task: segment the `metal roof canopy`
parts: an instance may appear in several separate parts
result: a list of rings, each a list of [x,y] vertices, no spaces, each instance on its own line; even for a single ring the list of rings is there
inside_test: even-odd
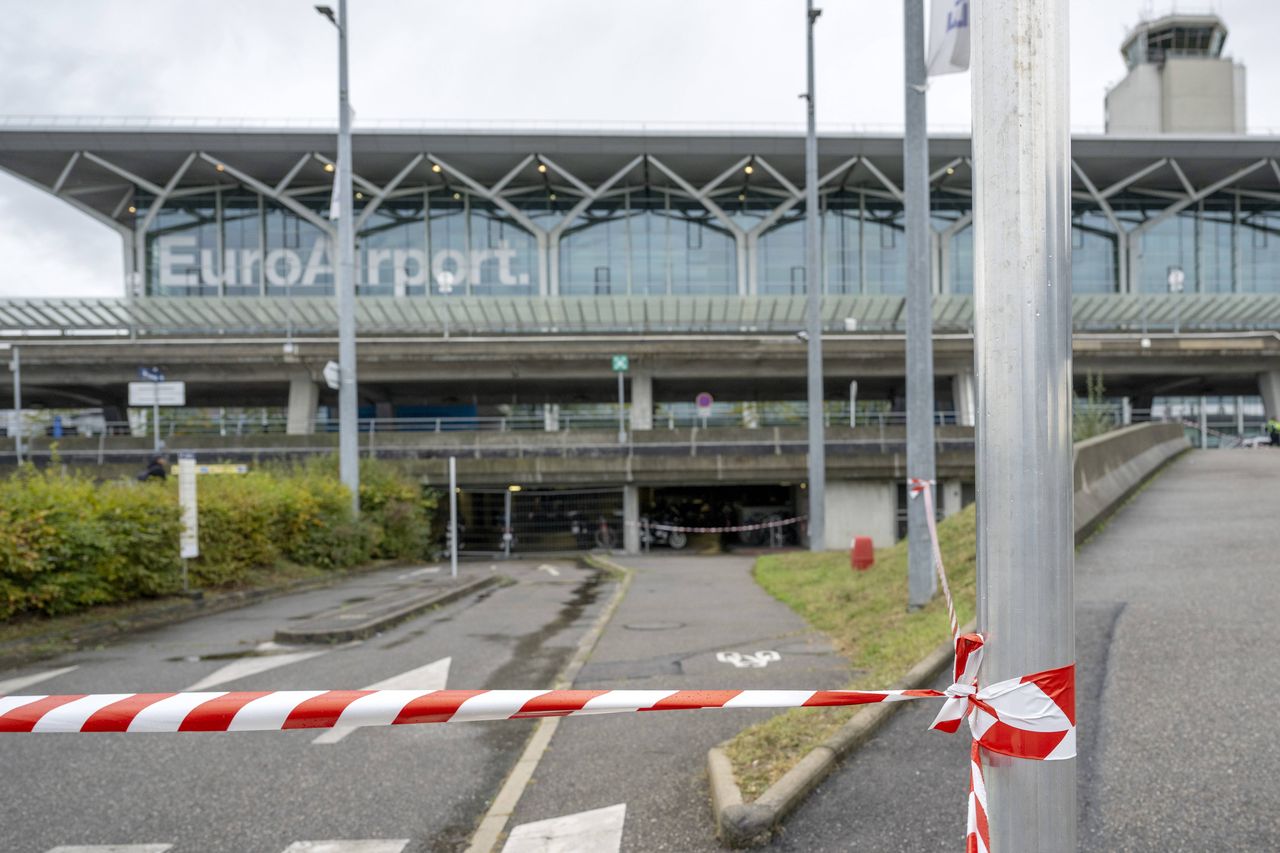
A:
[[[0,169],[85,207],[120,226],[133,226],[121,212],[121,191],[135,188],[154,193],[164,186],[196,151],[267,184],[327,187],[333,179],[320,158],[332,157],[336,134],[322,130],[261,127],[211,128],[171,126],[149,129],[103,124],[77,129],[55,121],[43,126],[28,120],[0,120]],[[418,154],[437,156],[486,186],[494,185],[531,154],[555,161],[586,184],[599,185],[640,153],[656,157],[696,186],[713,179],[738,157],[762,156],[794,185],[803,183],[803,138],[800,134],[772,132],[630,132],[383,129],[356,131],[354,141],[355,170],[361,178],[379,187],[391,183]],[[1073,140],[1074,161],[1101,191],[1139,176],[1145,188],[1182,193],[1187,183],[1202,188],[1255,163],[1280,158],[1280,136],[1229,135],[1120,137],[1082,134]],[[820,173],[836,170],[855,156],[867,157],[891,183],[901,186],[901,137],[895,134],[848,134],[825,134],[820,141]],[[970,141],[967,135],[943,134],[931,139],[931,168],[942,169],[959,162],[953,173],[937,179],[935,186],[968,193]],[[175,187],[241,185],[229,172],[217,172],[213,162],[196,157]],[[1256,168],[1231,185],[1272,194],[1280,193],[1280,171],[1274,168]],[[422,181],[430,163],[418,162],[403,186]],[[1080,175],[1075,175],[1075,191],[1091,192]]]
[[[560,333],[642,334],[647,333],[788,333],[803,328],[804,296],[802,297],[469,297],[423,298],[363,297],[356,301],[358,330],[362,336],[407,335],[518,335]],[[0,299],[0,338],[41,337],[267,336],[335,334],[336,310],[333,298],[250,298],[175,297],[138,300],[110,299]],[[1141,295],[1085,294],[1073,297],[1074,329],[1093,332],[1183,329],[1199,331],[1272,330],[1280,327],[1280,294],[1145,294]],[[825,328],[844,333],[846,318],[856,318],[859,333],[901,332],[905,327],[904,296],[828,296],[822,301]],[[970,296],[946,295],[933,297],[934,330],[940,333],[972,332],[973,304]]]

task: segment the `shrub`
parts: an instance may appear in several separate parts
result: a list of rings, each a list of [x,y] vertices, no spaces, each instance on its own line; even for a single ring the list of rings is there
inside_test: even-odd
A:
[[[179,541],[181,525],[175,477],[165,484],[122,481],[100,484],[83,475],[42,472],[28,467],[0,483],[0,620],[26,611],[56,616],[94,605],[169,594],[181,588]],[[352,517],[349,493],[337,479],[336,464],[330,459],[301,465],[268,468],[245,475],[200,477],[199,486],[199,557],[189,563],[191,584],[202,589],[245,584],[254,570],[271,568],[282,560],[323,568],[350,567],[378,557],[409,559],[424,556],[432,537],[437,496],[386,464],[362,464],[361,518]]]

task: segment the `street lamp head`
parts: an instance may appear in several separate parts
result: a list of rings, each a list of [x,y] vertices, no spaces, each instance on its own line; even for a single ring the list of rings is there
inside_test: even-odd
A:
[[[315,11],[323,16],[336,26],[337,26],[337,20],[333,8],[327,5],[315,5]]]

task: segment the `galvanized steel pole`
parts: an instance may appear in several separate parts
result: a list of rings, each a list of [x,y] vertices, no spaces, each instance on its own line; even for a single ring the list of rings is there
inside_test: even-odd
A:
[[[823,363],[822,356],[822,275],[815,108],[814,26],[821,11],[813,9],[813,0],[806,0],[807,64],[807,130],[805,151],[806,261],[807,321],[808,467],[808,525],[809,547],[812,552],[825,548],[825,440]]]
[[[927,69],[925,56],[923,0],[904,0],[904,63],[905,125],[903,146],[904,156],[904,203],[906,239],[906,382],[907,405],[907,475],[926,480],[935,480],[934,407],[934,380],[932,338],[931,254],[928,143],[926,116]],[[937,511],[920,497],[908,501],[908,606],[915,609],[928,603],[937,591],[926,512]]]
[[[15,455],[17,464],[21,465],[23,461],[23,429],[22,406],[21,369],[20,347],[14,345],[11,352],[11,367],[13,375],[14,422]]]
[[[1068,664],[1075,660],[1073,576],[1073,523],[1070,250],[1071,181],[1068,112],[1068,0],[985,0],[973,4],[973,147],[975,166],[975,348],[978,389],[977,450],[979,625],[989,638],[981,680],[986,684]],[[1076,851],[1076,761],[1028,761],[984,752],[992,850],[1025,853]]]
[[[340,477],[351,493],[353,511],[359,513],[358,403],[355,306],[354,219],[352,181],[351,121],[349,99],[347,44],[347,0],[339,0],[337,25],[339,33],[339,126],[337,171],[334,179],[339,182],[338,253],[336,284],[339,348],[339,461]]]

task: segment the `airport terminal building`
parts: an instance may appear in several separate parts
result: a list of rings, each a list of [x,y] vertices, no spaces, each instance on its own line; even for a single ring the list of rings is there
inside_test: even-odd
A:
[[[703,427],[786,428],[803,424],[805,345],[800,341],[806,293],[803,137],[797,132],[640,127],[626,129],[429,127],[371,123],[355,128],[353,172],[361,413],[371,429],[516,427],[555,432],[579,424],[611,429],[617,397],[611,357],[627,354],[625,426],[634,433]],[[0,336],[21,341],[29,402],[39,406],[96,406],[123,418],[126,385],[142,364],[159,364],[186,383],[189,408],[257,408],[288,434],[321,432],[335,396],[322,384],[323,365],[336,356],[334,282],[334,130],[308,123],[0,118],[0,169],[68,203],[121,236],[123,250],[121,298],[103,299],[0,299]],[[1136,27],[1123,48],[1131,74],[1108,95],[1108,133],[1076,135],[1072,144],[1072,278],[1078,386],[1095,373],[1129,415],[1204,395],[1237,424],[1280,410],[1280,136],[1243,132],[1243,69],[1221,55],[1225,29],[1214,16],[1175,16]],[[835,129],[819,134],[823,306],[828,418],[856,429],[860,412],[892,425],[904,409],[905,254],[901,136]],[[936,387],[940,424],[962,429],[973,425],[973,164],[967,135],[938,135],[929,140]],[[716,400],[711,421],[693,405],[704,392]],[[681,481],[687,473],[674,467],[654,480]],[[800,480],[800,468],[759,477]]]

